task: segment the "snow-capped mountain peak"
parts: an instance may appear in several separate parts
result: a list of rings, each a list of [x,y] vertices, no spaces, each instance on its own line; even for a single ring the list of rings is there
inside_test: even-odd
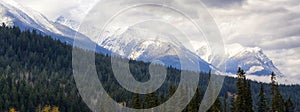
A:
[[[235,43],[236,44],[226,45],[225,48],[226,54],[228,58],[232,57],[239,53],[239,52],[244,50],[247,49],[243,46],[239,44]]]
[[[159,60],[167,66],[171,66],[184,69],[190,70],[194,70],[199,71],[199,68],[194,68],[192,65],[194,64],[183,64],[188,63],[200,64],[200,71],[207,71],[210,69],[210,65],[192,52],[185,48],[180,42],[176,40],[174,36],[158,32],[154,32],[148,29],[138,28],[127,28],[126,30],[122,29],[117,30],[112,36],[107,37],[100,42],[100,46],[110,50],[124,57],[136,60],[147,61],[145,62],[150,62],[154,60]],[[181,65],[186,65],[184,67]]]
[[[281,72],[276,68],[271,60],[266,56],[261,48],[257,47],[245,47],[239,44],[235,43],[236,44],[227,45],[225,46],[226,54],[226,72],[232,73],[235,74],[237,70],[238,67],[240,67],[245,70],[248,74],[261,75],[269,75],[272,73],[270,72],[275,72],[277,75],[282,76]],[[206,57],[203,59],[207,59],[207,57],[210,57],[209,53],[205,53],[207,54],[204,53],[209,51],[202,51],[207,49],[204,48],[206,47],[203,47],[197,50],[197,54],[201,57]]]
[[[87,42],[87,41],[91,42],[91,40],[84,35],[80,34],[68,27],[59,23],[56,23],[47,19],[47,18],[40,13],[29,8],[23,6],[16,2],[12,0],[0,0],[0,22],[4,22],[6,25],[11,26],[17,26],[22,30],[35,30],[44,35],[48,35],[54,38],[67,43],[72,44],[73,42],[73,38],[77,33],[77,37],[78,37],[83,41]],[[96,50],[99,52],[102,52],[106,54],[109,54],[110,52],[98,46]]]
[[[22,22],[30,26],[38,27],[40,29],[44,29],[42,30],[43,32],[46,30],[53,32],[54,32],[57,34],[63,35],[63,32],[62,32],[55,27],[47,18],[38,12],[33,10],[29,8],[24,7],[18,3],[12,0],[2,0],[4,1],[0,1],[1,6],[6,16],[6,18],[10,18],[15,21],[13,25],[18,25],[18,27],[20,23],[19,22]],[[20,21],[18,22],[14,19],[18,19]],[[33,23],[35,24],[32,24]]]

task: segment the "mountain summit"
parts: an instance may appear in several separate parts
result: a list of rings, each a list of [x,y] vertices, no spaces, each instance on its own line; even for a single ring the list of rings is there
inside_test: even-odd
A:
[[[73,39],[75,35],[83,41],[93,42],[90,39],[84,35],[81,34],[65,25],[62,24],[58,22],[54,22],[49,20],[44,16],[40,13],[29,8],[23,6],[18,3],[11,0],[1,0],[0,3],[0,22],[4,23],[8,26],[17,26],[22,30],[36,30],[40,33],[46,35],[48,35],[55,39],[65,42],[69,44],[73,44]],[[99,52],[106,54],[110,54],[111,52],[99,46],[96,46],[96,51]]]
[[[21,28],[23,30],[36,30],[40,31],[40,33],[52,36],[54,38],[62,40],[70,43],[72,41],[71,39],[76,33],[75,31],[67,27],[60,24],[55,23],[49,20],[44,16],[38,12],[33,10],[29,8],[24,7],[18,3],[10,0],[1,0],[0,3],[0,13],[1,11],[0,18],[0,22],[4,23],[9,26],[17,26]]]
[[[149,62],[156,60],[163,62],[166,66],[172,66],[176,68],[180,68],[188,70],[201,71],[208,72],[211,68],[208,66],[212,66],[189,50],[184,47],[180,42],[176,40],[176,38],[171,35],[168,35],[152,31],[147,29],[135,28],[129,28],[125,29],[120,29],[116,31],[116,32],[99,43],[101,46],[124,57],[136,60],[144,61]],[[194,68],[194,64],[199,64],[200,68]]]
[[[245,47],[239,44],[235,43],[236,44],[227,45],[225,46],[226,52],[226,72],[230,73],[235,74],[239,66],[240,67],[248,73],[246,74],[251,74],[260,76],[269,75],[273,72],[278,75],[282,77],[282,74],[274,65],[272,61],[266,56],[261,48],[257,47]],[[207,52],[207,48],[204,46],[197,50],[197,54],[204,59],[208,59],[210,57],[209,53],[205,53]]]

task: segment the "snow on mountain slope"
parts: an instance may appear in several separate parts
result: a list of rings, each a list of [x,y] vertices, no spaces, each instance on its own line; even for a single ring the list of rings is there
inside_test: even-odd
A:
[[[226,55],[227,59],[225,65],[226,63],[226,72],[235,74],[238,68],[239,67],[240,67],[245,70],[247,74],[252,74],[260,76],[265,75],[269,75],[272,73],[270,72],[275,72],[277,75],[282,76],[281,72],[276,68],[271,60],[264,54],[262,49],[257,47],[252,48],[248,47],[243,47],[242,45],[238,44],[231,44],[233,45],[229,45],[225,46],[226,51]],[[201,57],[210,57],[206,55],[203,50],[206,47],[203,47],[197,50],[197,54]]]
[[[91,41],[90,39],[83,35],[66,26],[59,23],[53,22],[49,20],[44,16],[38,12],[35,11],[29,8],[24,7],[18,3],[11,0],[0,0],[0,22],[4,23],[9,26],[16,26],[20,27],[21,30],[36,30],[43,34],[48,35],[49,35],[54,38],[68,43],[71,44],[73,43],[73,37],[77,34],[78,38],[79,36],[82,41]],[[105,53],[106,54],[111,53],[107,50],[98,46],[97,45],[96,50],[99,52]]]
[[[28,8],[26,8],[19,4],[13,1],[9,0],[4,0],[6,1],[0,1],[1,5],[1,7],[6,16],[7,17],[12,19],[13,21],[14,19],[14,24],[12,25],[22,25],[20,24],[26,25],[29,27],[34,27],[39,29],[43,31],[50,31],[59,34],[63,34],[63,33],[56,29],[54,25],[45,17],[39,13],[35,11]]]
[[[140,60],[148,61],[152,59],[152,57],[161,55],[164,53],[170,55],[175,53],[170,51],[166,51],[165,49],[169,48],[167,42],[173,42],[172,45],[180,46],[180,43],[174,43],[175,41],[166,40],[164,44],[158,45],[159,41],[154,39],[146,41],[142,39],[138,38],[128,38],[131,36],[138,35],[143,35],[141,34],[135,34],[133,33],[144,32],[146,31],[131,31],[132,34],[129,36],[122,33],[127,32],[132,29],[119,29],[119,30],[111,34],[110,37],[105,40],[101,40],[100,45],[101,46],[121,55],[128,58]],[[225,49],[226,51],[227,62],[226,63],[227,68],[226,72],[235,74],[238,67],[241,67],[247,71],[247,73],[257,75],[269,75],[273,70],[277,75],[282,75],[278,69],[274,66],[272,62],[263,52],[260,48],[246,48],[239,44],[233,44],[231,45],[227,45]],[[210,58],[212,58],[208,48],[203,44],[196,52],[196,56],[197,54],[203,62],[204,59],[207,63]],[[74,21],[66,19],[63,17],[57,18],[57,22],[61,23],[65,22],[64,24],[72,28],[76,28],[78,23]],[[143,34],[151,38],[152,34],[148,33],[149,34]],[[195,53],[191,52],[186,54],[193,56]],[[179,50],[183,50],[190,51],[185,49],[177,49]],[[157,47],[161,49],[153,49]],[[122,38],[116,38],[121,36]],[[125,39],[124,37],[129,37]],[[153,52],[158,51],[160,52]],[[180,51],[183,52],[185,51]]]
[[[108,38],[104,39],[100,42],[100,45],[105,48],[120,55],[131,59],[144,61],[149,62],[154,60],[158,60],[164,63],[165,65],[188,70],[194,70],[199,71],[199,68],[194,68],[193,64],[199,64],[200,68],[200,71],[206,71],[206,72],[210,70],[210,65],[192,52],[187,49],[179,42],[175,40],[175,38],[170,35],[163,34],[154,32],[149,30],[136,28],[129,28],[125,30],[121,28]]]
[[[237,69],[236,68],[237,66],[242,68],[246,70],[248,74],[265,75],[270,75],[272,71],[273,72],[274,72],[278,75],[282,75],[279,71],[274,65],[272,61],[264,54],[262,49],[256,47],[254,48],[247,48],[242,51],[238,53],[234,56],[229,58],[227,62],[226,63],[227,72],[231,72],[232,73],[236,72]]]
[[[3,23],[4,23],[9,26],[13,26],[14,25],[13,22],[13,18],[7,17],[6,15],[7,13],[5,8],[1,6],[0,7],[0,22]]]
[[[69,37],[69,38],[73,37],[76,33],[75,31],[67,27],[60,24],[58,24],[48,20],[47,18],[38,12],[35,11],[29,8],[24,7],[16,2],[15,2],[11,0],[5,0],[0,1],[1,16],[1,20],[3,18],[11,21],[1,21],[10,26],[19,26],[22,30],[31,29],[35,29],[42,32],[42,33],[53,36],[58,38],[59,36],[59,39],[63,37]]]
[[[165,33],[157,35],[157,32],[152,31],[140,28],[120,28],[113,32],[107,31],[106,36],[108,37],[97,40],[100,46],[105,48],[111,51],[120,56],[136,60],[144,61],[149,62],[157,59],[164,62],[165,65],[180,68],[182,64],[179,63],[183,62],[191,62],[200,64],[200,69],[192,69],[197,71],[201,70],[202,71],[208,71],[211,69],[209,66],[213,67],[194,53],[187,49],[179,42],[174,38],[172,36]],[[56,19],[56,23],[59,23],[65,25],[74,30],[77,30],[79,26],[79,22],[77,22],[69,18],[63,17],[65,16],[61,16]],[[187,66],[181,69],[186,69],[191,70],[193,64],[186,64]],[[180,62],[179,57],[182,61]]]
[[[80,25],[80,23],[74,20],[72,20],[62,16],[60,16],[56,19],[55,23],[58,23],[66,26],[76,31],[79,27]]]

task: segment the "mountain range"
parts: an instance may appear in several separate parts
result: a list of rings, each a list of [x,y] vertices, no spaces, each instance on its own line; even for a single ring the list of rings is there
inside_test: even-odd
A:
[[[91,42],[92,40],[78,32],[68,26],[65,25],[58,22],[54,22],[46,18],[45,16],[38,12],[29,8],[25,7],[14,1],[8,0],[1,0],[0,3],[0,23],[4,23],[8,26],[17,26],[21,28],[21,30],[36,30],[40,33],[46,35],[48,35],[55,39],[65,42],[69,44],[73,44],[73,39],[76,34],[82,41],[87,41]],[[111,54],[111,52],[99,46],[96,46],[96,51],[102,53],[107,54]]]
[[[176,68],[179,68],[187,70],[200,71],[208,72],[211,65],[192,52],[186,48],[178,41],[173,36],[155,32],[149,29],[135,28],[128,28],[124,30],[124,31],[120,29],[115,32],[111,35],[99,42],[100,46],[105,48],[122,56],[135,60],[145,61],[149,62],[157,60],[161,61],[164,64],[168,66],[172,66]],[[198,64],[200,68],[196,67]]]
[[[146,29],[128,28],[121,31],[117,31],[100,42],[97,42],[97,51],[103,53],[108,54],[115,53],[121,56],[135,60],[150,62],[153,61],[158,60],[167,66],[171,66],[178,68],[190,70],[199,70],[207,72],[213,67],[208,61],[208,58],[211,57],[205,46],[201,47],[195,51],[192,51],[184,47],[182,43],[173,38],[172,35],[162,34],[158,34]],[[71,19],[68,19],[61,15],[55,22],[48,19],[40,13],[29,8],[24,7],[16,2],[8,0],[0,0],[0,22],[4,23],[9,26],[19,26],[23,30],[38,30],[41,34],[49,35],[54,38],[72,44],[73,38],[76,34],[84,41],[92,41],[83,34],[77,33],[80,23]],[[257,47],[244,47],[238,44],[226,45],[226,68],[227,73],[235,74],[238,67],[240,67],[245,70],[247,74],[251,74],[259,76],[268,75],[273,71],[278,75],[282,75],[281,73],[267,56],[264,54],[262,49]],[[147,32],[147,38],[138,38],[146,34],[140,32]],[[194,64],[199,64],[201,68],[195,68],[193,65]],[[191,62],[193,64],[181,63],[183,62]]]

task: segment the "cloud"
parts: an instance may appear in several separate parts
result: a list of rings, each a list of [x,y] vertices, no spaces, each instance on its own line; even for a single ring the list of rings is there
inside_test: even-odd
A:
[[[285,75],[293,77],[298,77],[300,80],[299,73],[299,68],[300,62],[299,57],[300,59],[300,52],[299,54],[300,48],[300,47],[296,48],[282,49],[269,50],[264,53],[270,54],[268,56],[272,59],[274,60],[274,64],[278,66],[279,67],[281,71],[285,73]]]
[[[300,48],[300,36],[296,36],[298,37],[293,37],[279,38],[272,41],[267,41],[261,42],[259,46],[260,46],[266,49],[267,50],[285,49],[287,49]],[[268,40],[273,40],[271,39],[270,39]]]
[[[46,17],[51,19],[52,20],[56,19],[59,15],[63,15],[67,13],[69,13],[70,9],[77,7],[81,3],[77,0],[14,0],[16,1],[23,5],[23,6],[32,8],[33,9],[38,11],[46,16]]]
[[[261,39],[263,36],[268,38],[273,37],[272,39],[276,38],[280,38],[300,35],[300,32],[296,30],[300,28],[299,24],[300,20],[299,21],[300,14],[299,10],[298,12],[291,11],[288,7],[291,7],[295,5],[299,5],[300,3],[292,5],[282,5],[282,3],[276,3],[270,2],[269,4],[265,3],[257,2],[249,2],[246,4],[242,5],[239,7],[235,7],[228,9],[218,8],[214,8],[210,9],[212,14],[216,15],[216,19],[217,21],[223,29],[220,29],[225,33],[227,33],[226,37],[230,37],[226,41],[235,41],[231,39],[238,36],[243,36],[247,35],[248,36],[243,38],[253,38],[253,36],[261,36],[255,38]],[[256,0],[251,0],[254,1]]]
[[[262,0],[249,0],[242,4],[238,6],[224,8],[220,7],[209,7],[209,9],[214,16],[217,23],[224,38],[225,44],[239,43],[245,46],[249,47],[253,47],[257,46],[263,48],[268,57],[270,57],[276,65],[282,72],[288,76],[300,78],[300,72],[298,68],[300,65],[299,61],[300,57],[299,50],[300,52],[300,31],[299,33],[300,25],[300,1],[296,0],[286,1]]]
[[[100,0],[14,0],[17,1],[21,4],[27,7],[29,7],[33,9],[38,11],[44,15],[48,18],[52,20],[54,20],[58,17],[62,15],[63,15],[69,18],[74,18],[74,19],[79,21],[89,10],[92,6],[94,4]]]
[[[237,5],[241,5],[246,1],[244,0],[201,0],[204,4],[210,7],[219,7],[224,8]]]

